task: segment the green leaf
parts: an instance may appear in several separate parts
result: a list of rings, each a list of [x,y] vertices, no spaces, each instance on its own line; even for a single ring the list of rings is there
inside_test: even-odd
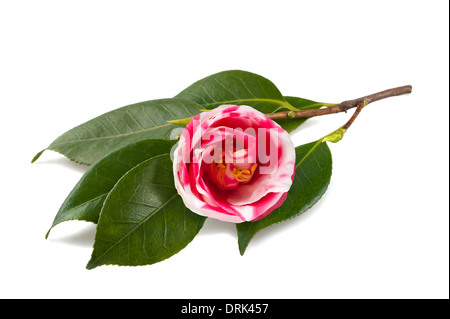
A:
[[[214,74],[196,82],[178,94],[176,98],[194,101],[206,109],[213,109],[223,104],[244,105],[251,106],[264,113],[270,113],[285,110],[297,110],[286,101],[276,86],[269,80],[259,75],[245,71],[235,70],[231,70]]]
[[[244,105],[251,106],[263,113],[270,113],[281,112],[291,110],[314,109],[330,104],[294,97],[284,97],[275,85],[267,79],[259,75],[244,71],[234,70],[217,73],[207,77],[196,82],[178,94],[176,97],[197,102],[203,108],[208,109],[212,109],[223,104]],[[306,119],[288,119],[276,120],[286,131],[290,132],[306,121]]]
[[[146,160],[155,156],[163,154],[169,154],[172,147],[176,141],[160,140],[144,140],[126,146],[107,155],[98,161],[88,169],[69,195],[59,210],[46,237],[47,238],[52,228],[62,222],[72,220],[80,220],[97,223],[100,212],[106,197],[117,182],[124,174],[137,165]]]
[[[172,130],[180,125],[184,125],[194,116],[198,114],[203,110],[209,110],[223,104],[248,105],[264,113],[280,112],[284,111],[319,108],[330,104],[311,101],[306,99],[291,97],[284,97],[272,82],[261,76],[245,71],[233,70],[218,73],[207,77],[193,84],[181,92],[173,99],[165,99],[149,101],[126,106],[109,112],[80,125],[68,131],[52,142],[48,148],[41,151],[33,158],[32,162],[36,161],[45,150],[52,150],[60,153],[80,164],[91,165],[108,153],[128,144],[147,139],[170,139]],[[284,128],[290,132],[303,123],[306,119],[282,119],[276,121]]]
[[[237,224],[238,240],[240,253],[243,255],[248,245],[257,232],[273,224],[293,218],[301,214],[313,206],[322,196],[325,192],[330,182],[332,170],[332,160],[331,153],[326,143],[322,138],[318,141],[300,146],[296,148],[296,169],[293,184],[288,192],[286,201],[277,209],[262,219],[254,222],[246,222]]]
[[[332,106],[336,104],[334,104],[326,103],[313,101],[308,99],[298,97],[288,96],[283,97],[292,105],[299,110],[305,110],[316,109],[320,108],[324,106]]]
[[[152,264],[166,259],[182,250],[197,234],[203,225],[206,218],[191,212],[185,206],[174,185],[172,169],[172,162],[169,155],[159,155],[143,162],[124,175],[114,187],[107,197],[100,215],[92,256],[87,266],[88,270],[106,264],[134,266]]]
[[[197,115],[200,111],[201,107],[195,102],[178,99],[162,99],[139,103],[123,107],[112,111],[95,118],[68,131],[56,139],[47,149],[58,152],[66,156],[70,159],[80,164],[91,165],[107,154],[124,146],[141,140],[150,139],[169,139],[173,129],[179,126],[167,122],[190,117]],[[37,160],[43,151],[42,151],[33,158],[32,162]]]

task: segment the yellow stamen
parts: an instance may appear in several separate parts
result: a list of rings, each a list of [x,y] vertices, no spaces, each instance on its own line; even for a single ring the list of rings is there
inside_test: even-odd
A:
[[[233,167],[233,175],[237,181],[241,182],[242,183],[247,183],[250,181],[257,166],[256,162],[255,165],[254,163],[250,169],[251,170],[242,170],[235,167],[234,169]]]
[[[222,163],[216,163],[216,167],[218,168],[225,169],[226,167],[226,165]]]

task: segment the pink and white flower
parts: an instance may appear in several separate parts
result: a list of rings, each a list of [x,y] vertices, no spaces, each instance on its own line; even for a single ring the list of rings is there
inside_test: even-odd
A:
[[[295,167],[295,150],[288,133],[264,114],[248,106],[223,105],[209,112],[204,112],[194,117],[183,130],[177,147],[174,152],[173,168],[175,185],[187,208],[198,214],[224,221],[238,223],[246,221],[254,221],[265,217],[284,202],[287,192],[291,188]]]

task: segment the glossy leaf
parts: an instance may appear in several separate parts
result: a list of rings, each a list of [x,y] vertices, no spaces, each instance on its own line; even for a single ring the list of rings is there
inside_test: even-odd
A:
[[[205,109],[212,109],[223,104],[244,105],[251,106],[263,113],[271,113],[292,110],[312,109],[321,107],[328,104],[300,98],[292,97],[284,97],[275,85],[267,79],[259,75],[245,71],[235,70],[231,70],[214,74],[196,82],[178,94],[176,97],[197,102]],[[306,119],[285,119],[277,121],[283,128],[289,132],[293,130],[303,123]]]
[[[157,155],[165,154],[169,154],[172,147],[176,141],[160,140],[144,140],[126,146],[107,155],[98,161],[88,169],[69,195],[59,210],[46,237],[48,237],[51,228],[62,222],[70,220],[80,220],[97,223],[99,215],[106,197],[121,177],[130,170],[142,162]]]
[[[201,108],[196,102],[177,99],[161,99],[134,104],[120,108],[102,115],[76,127],[68,131],[56,139],[47,149],[58,152],[66,156],[73,161],[87,165],[91,165],[107,154],[124,146],[141,140],[150,139],[169,139],[173,129],[180,126],[168,123],[167,121],[191,117],[201,112]],[[34,157],[32,162],[37,161],[43,150]]]
[[[238,239],[240,253],[243,255],[248,245],[257,232],[273,224],[281,222],[295,217],[301,214],[313,206],[322,196],[325,192],[330,182],[332,170],[332,160],[331,153],[326,143],[323,139],[319,141],[303,145],[296,148],[296,169],[293,183],[282,206],[275,210],[263,219],[253,222],[245,222],[237,225]]]
[[[36,161],[46,149],[61,153],[73,161],[87,165],[91,165],[108,153],[118,149],[128,144],[147,139],[170,139],[172,130],[177,127],[174,123],[186,121],[206,109],[211,109],[223,104],[249,105],[264,113],[270,113],[291,110],[318,108],[329,104],[316,102],[302,98],[284,97],[272,82],[261,76],[245,71],[233,70],[218,73],[207,77],[193,84],[181,92],[173,99],[165,99],[143,102],[123,107],[104,114],[80,125],[68,131],[52,142],[48,148],[41,151],[33,158],[32,162]],[[290,132],[303,123],[306,119],[283,119],[277,121],[283,128]]]
[[[297,110],[286,101],[276,86],[269,80],[259,75],[245,71],[235,70],[230,70],[214,74],[196,82],[178,94],[176,98],[184,99],[194,101],[201,105],[204,109],[212,109],[223,104],[243,105],[243,104],[251,106],[264,113],[270,113],[285,110]]]
[[[87,266],[88,270],[106,264],[134,266],[152,264],[163,260],[177,253],[187,245],[197,234],[203,225],[206,218],[191,212],[185,206],[174,185],[172,169],[172,162],[169,155],[161,155],[150,159],[143,162],[131,170],[122,177],[107,197],[99,218],[92,257]]]

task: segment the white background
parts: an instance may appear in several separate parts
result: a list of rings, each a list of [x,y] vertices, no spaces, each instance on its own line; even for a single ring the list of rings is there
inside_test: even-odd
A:
[[[0,168],[0,298],[449,298],[449,292],[449,78],[448,1],[260,1],[0,1]],[[142,101],[173,96],[198,79],[227,69],[242,69],[262,75],[273,81],[284,95],[294,95],[325,102],[339,102],[400,85],[413,84],[413,94],[380,101],[366,107],[341,142],[330,145],[333,156],[333,177],[327,193],[315,207],[296,219],[270,227],[257,234],[243,257],[239,255],[234,225],[208,220],[200,233],[187,248],[166,261],[143,267],[104,266],[88,271],[85,266],[90,257],[95,231],[95,225],[82,222],[67,222],[56,227],[47,241],[44,237],[59,207],[86,169],[52,152],[46,152],[36,164],[29,164],[32,157],[63,132],[96,116],[122,106]],[[350,113],[312,119],[292,136],[296,145],[315,140],[342,125],[350,117]]]

